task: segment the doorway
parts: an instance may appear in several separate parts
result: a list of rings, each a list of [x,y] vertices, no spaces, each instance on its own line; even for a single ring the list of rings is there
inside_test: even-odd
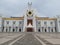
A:
[[[33,28],[27,28],[27,32],[33,32]]]

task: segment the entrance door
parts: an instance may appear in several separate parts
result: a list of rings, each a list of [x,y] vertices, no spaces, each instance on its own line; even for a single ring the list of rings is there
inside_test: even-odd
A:
[[[33,28],[27,28],[27,32],[33,32]]]

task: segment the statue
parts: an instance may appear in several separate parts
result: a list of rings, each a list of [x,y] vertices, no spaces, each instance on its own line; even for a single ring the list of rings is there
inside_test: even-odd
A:
[[[30,10],[32,6],[32,2],[28,2],[28,7]]]

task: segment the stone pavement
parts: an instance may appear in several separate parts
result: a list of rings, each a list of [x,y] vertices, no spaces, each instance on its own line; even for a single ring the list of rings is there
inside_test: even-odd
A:
[[[13,45],[43,45],[34,37],[35,36],[30,33],[27,34],[21,39],[14,43]]]
[[[13,41],[22,35],[22,33],[0,33],[0,45],[7,45],[12,41]]]
[[[36,34],[37,37],[47,45],[60,45],[60,33],[40,33]]]
[[[0,33],[0,45],[60,45],[60,33],[33,33],[29,32],[31,33]]]

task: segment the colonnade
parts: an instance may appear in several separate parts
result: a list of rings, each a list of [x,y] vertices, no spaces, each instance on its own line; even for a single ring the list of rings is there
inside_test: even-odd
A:
[[[51,28],[53,27],[48,28],[47,26],[47,28],[43,27],[40,28],[39,29],[38,27],[37,32],[57,32],[55,27]]]
[[[5,28],[0,28],[0,32],[23,32],[23,26],[22,28],[16,27],[18,28],[9,27],[11,28],[7,27],[9,28],[3,27]],[[56,28],[54,27],[49,27],[51,28],[46,27],[48,28],[42,27],[39,28],[38,29],[37,27],[36,32],[57,32]]]
[[[16,28],[10,27],[5,28],[7,27],[5,27],[3,28],[2,29],[0,32],[22,32],[23,30],[23,28],[15,27]]]

